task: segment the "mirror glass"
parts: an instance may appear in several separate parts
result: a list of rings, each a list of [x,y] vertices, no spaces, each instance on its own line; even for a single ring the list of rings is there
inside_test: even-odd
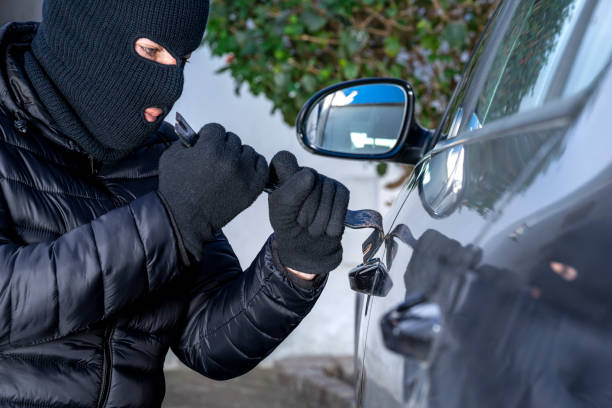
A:
[[[392,84],[364,84],[338,90],[325,96],[315,103],[305,119],[305,134],[308,144],[316,148],[338,153],[373,155],[379,155],[392,151],[399,141],[407,106],[407,95],[402,87]]]

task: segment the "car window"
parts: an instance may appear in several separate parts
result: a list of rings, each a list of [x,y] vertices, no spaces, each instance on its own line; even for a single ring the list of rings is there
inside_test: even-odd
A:
[[[587,28],[582,42],[575,58],[576,63],[572,64],[572,68],[566,84],[563,96],[569,96],[578,92],[587,87],[590,83],[603,69],[612,57],[611,36],[610,23],[612,20],[612,2],[608,1],[600,1],[596,7],[591,20]]]
[[[462,98],[451,103],[453,108],[442,127],[443,138],[455,137],[459,132],[473,130],[505,117],[536,109],[551,102],[570,97],[587,88],[608,63],[612,54],[612,26],[606,23],[612,18],[612,2],[608,0],[522,0],[516,3],[507,2],[505,7],[513,12],[511,18],[499,18],[503,13],[498,14],[499,21],[490,25],[490,30],[498,30],[497,35],[492,35],[483,42],[484,51],[477,50],[476,67],[468,74],[473,76],[461,84],[464,88],[457,91],[455,98]]]

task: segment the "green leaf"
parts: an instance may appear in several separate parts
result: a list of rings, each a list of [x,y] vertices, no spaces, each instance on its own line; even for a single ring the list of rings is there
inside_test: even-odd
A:
[[[440,44],[439,39],[436,35],[430,34],[423,37],[420,42],[423,47],[430,50],[435,51],[438,49]]]
[[[390,7],[385,10],[388,17],[396,17],[398,14],[398,9],[396,8],[392,8]]]
[[[401,48],[401,44],[399,39],[395,36],[391,36],[384,39],[384,43],[385,45],[384,50],[386,54],[390,57],[394,58],[398,55]]]
[[[312,11],[308,10],[301,15],[302,21],[310,32],[316,32],[323,28],[327,24],[327,20],[322,16]]]
[[[430,22],[429,21],[425,19],[421,19],[417,24],[417,29],[422,32],[427,32],[431,31],[432,27]]]
[[[451,47],[458,48],[462,47],[467,41],[467,29],[465,24],[460,22],[454,22],[446,25],[442,32],[443,38],[448,42]]]
[[[385,175],[387,172],[388,168],[388,164],[383,162],[376,164],[376,170],[377,174],[381,177]]]
[[[323,82],[330,78],[332,75],[332,70],[329,68],[323,68],[318,75],[318,76]]]
[[[354,30],[350,30],[344,31],[340,34],[340,43],[350,56],[355,54],[363,48],[366,44],[368,40],[368,34],[364,31]]]
[[[359,74],[359,67],[355,64],[351,62],[347,62],[343,69],[344,74],[347,79],[356,79]]]
[[[275,75],[274,76],[274,83],[276,87],[281,88],[281,89],[286,87],[290,84],[291,80],[290,76],[284,72],[280,72]]]
[[[282,49],[278,49],[274,51],[274,56],[276,60],[286,60],[288,57],[288,55],[286,51]]]
[[[231,70],[231,66],[227,65],[229,66],[224,66],[216,70],[215,69],[215,74],[221,74],[226,72],[230,70]]]
[[[318,83],[317,78],[310,74],[305,74],[300,81],[300,82],[308,92],[314,92],[316,91],[318,87]]]

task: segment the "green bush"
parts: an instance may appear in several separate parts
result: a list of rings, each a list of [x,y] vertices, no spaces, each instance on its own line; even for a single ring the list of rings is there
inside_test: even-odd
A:
[[[497,0],[274,0],[270,1],[244,0],[221,1],[217,0],[212,3],[210,20],[205,41],[210,47],[214,55],[225,57],[226,65],[219,71],[229,71],[235,80],[237,93],[245,82],[254,95],[264,94],[282,114],[288,124],[293,125],[298,111],[313,93],[331,84],[355,78],[381,76],[403,78],[411,82],[417,96],[417,117],[424,126],[432,127],[437,123],[459,78],[460,73]]]

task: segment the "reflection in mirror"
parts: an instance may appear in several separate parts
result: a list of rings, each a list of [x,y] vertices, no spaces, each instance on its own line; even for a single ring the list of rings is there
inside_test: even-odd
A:
[[[401,86],[390,84],[366,84],[339,90],[324,97],[315,104],[308,114],[306,121],[306,138],[311,146],[333,152],[371,155],[382,154],[392,151],[397,144],[401,134],[407,103],[407,95]]]

